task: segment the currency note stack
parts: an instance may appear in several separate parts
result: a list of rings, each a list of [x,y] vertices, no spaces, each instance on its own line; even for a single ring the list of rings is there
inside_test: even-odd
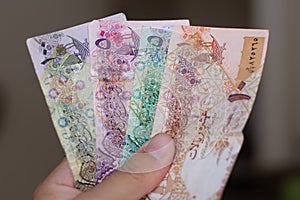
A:
[[[150,200],[163,199],[188,199],[220,199],[243,142],[243,130],[252,109],[262,74],[267,48],[268,30],[216,28],[189,25],[189,20],[138,21],[128,21],[123,13],[121,13],[66,29],[30,38],[27,43],[36,73],[44,95],[60,142],[64,150],[75,179],[75,186],[82,191],[88,190],[108,177],[112,172],[121,168],[142,145],[157,134],[168,134],[173,137],[176,145],[176,154],[169,171],[159,186],[145,198]]]

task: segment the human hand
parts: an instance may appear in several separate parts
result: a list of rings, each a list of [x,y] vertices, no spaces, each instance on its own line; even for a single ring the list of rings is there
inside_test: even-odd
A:
[[[135,200],[141,198],[152,191],[161,181],[168,171],[175,153],[175,146],[174,142],[170,136],[166,134],[158,134],[150,141],[144,144],[131,159],[129,159],[121,169],[116,171],[112,174],[100,184],[96,186],[88,192],[82,192],[74,187],[74,179],[70,168],[65,158],[57,167],[38,187],[35,191],[33,197],[34,200],[100,200]]]

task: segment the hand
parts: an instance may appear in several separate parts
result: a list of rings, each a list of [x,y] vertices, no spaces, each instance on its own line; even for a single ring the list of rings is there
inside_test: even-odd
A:
[[[137,152],[137,153],[128,160],[121,169],[116,171],[112,174],[100,184],[96,186],[88,192],[82,192],[74,187],[74,181],[72,173],[66,159],[63,160],[57,167],[38,187],[35,191],[33,197],[34,200],[100,200],[136,200],[141,198],[152,191],[161,181],[168,171],[175,153],[175,145],[171,137],[166,134],[158,134],[150,141],[144,144]]]

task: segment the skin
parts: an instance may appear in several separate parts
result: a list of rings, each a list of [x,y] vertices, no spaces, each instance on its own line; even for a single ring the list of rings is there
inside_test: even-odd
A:
[[[136,200],[140,199],[155,189],[169,170],[171,161],[164,167],[157,170],[153,169],[152,171],[143,173],[132,173],[124,171],[116,171],[100,184],[96,186],[88,192],[82,192],[74,187],[74,179],[70,168],[66,159],[64,158],[63,160],[41,184],[36,189],[33,196],[33,200],[108,200]],[[171,137],[166,134],[159,134],[150,141],[146,143],[139,149],[137,153],[150,153],[156,151],[167,145],[167,147],[162,154],[163,159],[167,154],[173,158],[175,153],[175,145]],[[157,153],[155,155],[156,159],[159,159]],[[136,166],[136,159],[135,164]]]

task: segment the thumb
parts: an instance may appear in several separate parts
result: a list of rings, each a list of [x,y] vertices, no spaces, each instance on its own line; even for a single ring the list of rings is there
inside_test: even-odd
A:
[[[173,140],[168,134],[158,134],[151,140],[143,145],[121,168],[113,173],[113,174],[91,190],[78,196],[77,200],[81,199],[98,200],[132,200],[139,199],[154,190],[164,177],[166,173],[167,173],[175,155],[175,145]]]

